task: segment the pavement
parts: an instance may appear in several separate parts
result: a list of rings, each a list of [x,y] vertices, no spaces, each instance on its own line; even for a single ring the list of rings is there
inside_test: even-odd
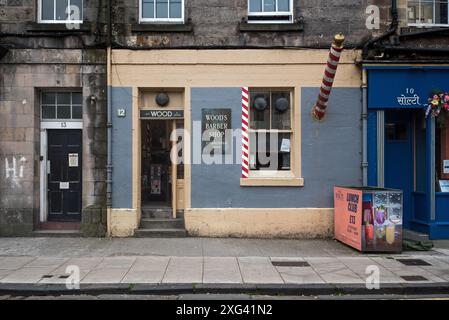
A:
[[[152,239],[36,238],[2,238],[0,242],[0,296],[67,295],[99,295],[116,294],[137,296],[142,295],[187,295],[191,294],[276,295],[292,296],[356,294],[449,294],[449,241],[436,241],[434,250],[423,252],[405,252],[401,254],[362,254],[336,241],[330,240],[279,240],[186,238],[174,239]],[[79,287],[72,285],[79,278]],[[375,286],[375,279],[379,279],[379,286]],[[367,283],[376,288],[371,290]]]

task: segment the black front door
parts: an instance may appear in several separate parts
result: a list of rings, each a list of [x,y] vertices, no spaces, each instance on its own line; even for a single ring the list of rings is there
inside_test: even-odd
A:
[[[82,130],[48,130],[48,164],[47,168],[48,172],[48,221],[81,221],[82,191]]]

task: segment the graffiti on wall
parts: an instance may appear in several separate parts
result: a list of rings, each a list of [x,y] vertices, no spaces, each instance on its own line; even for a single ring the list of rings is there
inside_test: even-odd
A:
[[[4,160],[4,172],[6,181],[10,181],[14,183],[15,184],[19,184],[20,180],[24,178],[24,170],[27,160],[24,156],[18,157],[20,156],[14,156],[10,157],[6,157]]]

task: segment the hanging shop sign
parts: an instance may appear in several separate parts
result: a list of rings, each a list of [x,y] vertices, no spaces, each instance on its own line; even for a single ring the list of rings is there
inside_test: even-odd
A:
[[[184,118],[184,111],[182,110],[175,110],[157,109],[154,109],[150,110],[140,110],[140,118],[143,119],[180,119]]]
[[[447,78],[448,70],[441,69],[421,68],[409,68],[403,69],[383,68],[377,69],[368,67],[368,107],[371,109],[422,109],[426,110],[429,105],[428,99],[430,94],[437,88],[443,88],[447,87]]]
[[[202,109],[202,148],[204,152],[206,146],[213,154],[217,154],[217,150],[221,150],[221,154],[224,154],[230,144],[229,138],[233,138],[226,135],[226,131],[232,129],[231,120],[232,109]]]

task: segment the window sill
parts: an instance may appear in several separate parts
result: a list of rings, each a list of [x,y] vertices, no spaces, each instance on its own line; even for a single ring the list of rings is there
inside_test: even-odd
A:
[[[240,32],[301,32],[305,29],[302,23],[255,23],[241,22],[239,25]]]
[[[141,23],[137,24],[133,24],[130,30],[134,33],[157,32],[192,32],[193,28],[192,24],[178,23]]]
[[[65,32],[70,33],[77,32],[82,33],[89,32],[91,31],[91,27],[90,23],[86,22],[84,22],[80,24],[78,24],[79,28],[75,28],[71,29],[67,28],[66,23],[42,23],[32,22],[27,24],[26,29],[29,32]]]
[[[240,186],[249,187],[267,187],[282,186],[299,187],[303,187],[304,185],[304,179],[302,178],[251,178],[245,179],[241,178],[240,181]]]

